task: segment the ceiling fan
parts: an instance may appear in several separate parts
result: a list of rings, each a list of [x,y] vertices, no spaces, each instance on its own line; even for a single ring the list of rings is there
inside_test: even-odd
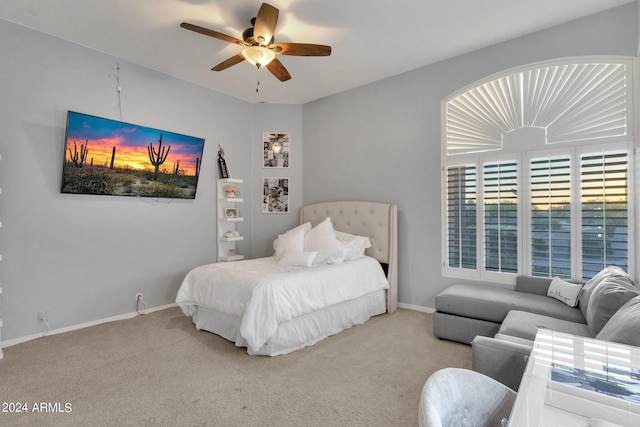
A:
[[[288,80],[292,77],[282,63],[277,59],[275,55],[308,56],[330,56],[332,47],[326,45],[299,43],[274,43],[274,34],[278,19],[279,9],[263,2],[256,17],[251,20],[252,27],[245,30],[242,36],[243,40],[209,29],[185,22],[181,23],[180,27],[244,47],[242,52],[224,61],[212,68],[212,71],[222,71],[245,60],[253,64],[257,67],[265,66],[278,79],[283,82]]]

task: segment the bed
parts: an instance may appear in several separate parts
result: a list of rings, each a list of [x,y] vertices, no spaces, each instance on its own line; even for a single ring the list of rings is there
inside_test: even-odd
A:
[[[394,312],[397,308],[397,206],[393,204],[360,201],[320,202],[300,209],[299,226],[279,236],[274,245],[277,249],[275,256],[225,263],[215,263],[196,267],[187,274],[177,294],[176,301],[186,315],[191,317],[197,329],[212,332],[246,349],[250,355],[275,356],[285,354],[313,344],[352,326],[362,324],[375,315]],[[311,247],[320,230],[326,230],[329,226],[341,242],[343,238],[368,238],[369,246],[362,250],[364,255],[333,262],[323,250]],[[300,235],[306,243],[303,252],[291,249],[300,242]],[[321,254],[327,258],[316,264]]]

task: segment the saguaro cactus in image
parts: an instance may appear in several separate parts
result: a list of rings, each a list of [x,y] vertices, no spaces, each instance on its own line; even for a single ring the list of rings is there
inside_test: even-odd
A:
[[[170,150],[170,145],[166,147],[162,147],[162,132],[160,135],[158,150],[154,149],[152,143],[149,143],[148,150],[149,158],[151,163],[155,168],[154,180],[157,180],[159,171],[159,168],[166,160]]]
[[[85,140],[85,144],[80,145],[80,153],[78,153],[76,141],[74,141],[74,152],[72,153],[70,147],[69,149],[70,159],[73,163],[75,167],[82,167],[83,163],[86,161],[86,157],[88,152],[88,140]]]
[[[114,163],[116,151],[116,146],[113,146],[111,160],[110,165],[110,169],[113,169],[114,167]]]

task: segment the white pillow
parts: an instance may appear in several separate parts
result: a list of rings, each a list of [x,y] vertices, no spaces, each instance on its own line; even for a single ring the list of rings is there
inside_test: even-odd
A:
[[[345,252],[345,261],[353,261],[365,256],[365,250],[372,246],[368,237],[355,235],[335,230],[335,234],[338,241]]]
[[[306,267],[311,267],[317,255],[317,252],[287,252],[279,259],[278,263],[279,267],[293,266]]]
[[[304,248],[305,236],[305,229],[299,228],[298,230],[292,233],[285,233],[284,235],[280,235],[277,240],[278,244],[273,243],[276,248],[275,256],[278,261],[281,257],[287,253],[296,253],[303,252]]]
[[[278,236],[278,238],[274,240],[273,245],[274,250],[278,251],[278,247],[280,242],[280,238],[295,234],[300,230],[304,230],[305,234],[309,232],[312,228],[311,224],[308,222],[301,225],[295,227]]]
[[[556,277],[554,277],[547,291],[547,296],[557,299],[571,307],[575,307],[577,305],[578,297],[583,285],[568,282]]]
[[[344,260],[345,254],[336,237],[331,220],[329,217],[311,229],[305,238],[304,251],[314,251],[318,252],[313,264],[341,264]]]

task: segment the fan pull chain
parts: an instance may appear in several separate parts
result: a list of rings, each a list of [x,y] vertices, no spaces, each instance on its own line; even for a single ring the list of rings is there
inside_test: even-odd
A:
[[[256,73],[256,93],[259,93],[260,79],[259,81],[260,73],[259,75],[260,70],[261,69],[257,68]]]

